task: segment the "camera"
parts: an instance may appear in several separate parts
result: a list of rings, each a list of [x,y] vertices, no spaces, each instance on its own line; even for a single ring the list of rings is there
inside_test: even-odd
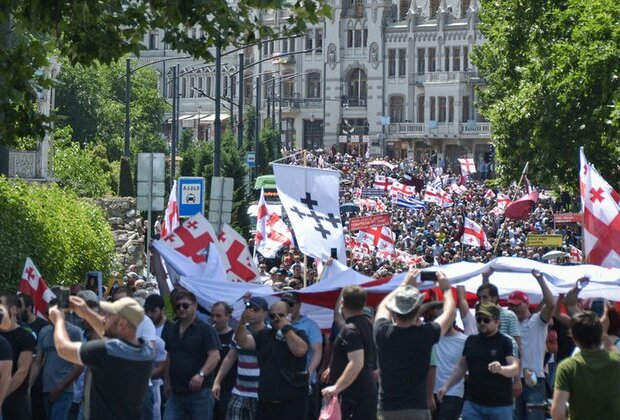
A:
[[[434,281],[437,279],[436,274],[436,272],[432,271],[421,271],[420,274],[420,280],[424,282],[425,281]]]
[[[57,295],[58,303],[58,308],[61,309],[68,309],[69,307],[69,303],[70,289],[66,287],[61,287],[58,291]]]

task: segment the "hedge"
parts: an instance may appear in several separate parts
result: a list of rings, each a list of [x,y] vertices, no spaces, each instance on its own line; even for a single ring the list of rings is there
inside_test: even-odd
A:
[[[31,184],[21,181],[0,177],[0,267],[0,290],[13,291],[17,289],[26,257],[31,258],[49,285],[70,285],[83,281],[85,273],[89,271],[102,271],[105,279],[111,268],[115,250],[112,234],[102,209],[93,204],[81,200],[73,193],[62,189],[55,184]]]

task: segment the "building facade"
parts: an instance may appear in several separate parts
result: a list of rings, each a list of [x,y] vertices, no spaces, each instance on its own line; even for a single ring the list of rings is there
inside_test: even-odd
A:
[[[436,154],[439,160],[451,164],[464,154],[474,158],[477,163],[491,158],[490,126],[476,111],[475,87],[483,83],[469,57],[473,49],[485,41],[478,29],[478,3],[473,0],[330,0],[334,18],[310,27],[304,36],[263,42],[237,51],[227,50],[222,57],[223,124],[236,124],[239,79],[238,52],[244,53],[243,103],[260,106],[260,127],[272,120],[281,131],[283,148],[335,148],[342,152],[364,154],[369,146],[371,155],[386,155],[411,158]],[[141,61],[154,61],[169,57],[174,58],[155,65],[161,75],[161,94],[171,99],[171,67],[179,63],[180,85],[179,89],[182,127],[194,129],[196,139],[209,139],[212,135],[214,104],[213,99],[215,74],[214,63],[202,63],[166,49],[159,41],[163,34],[153,31],[145,41],[146,50],[141,55]],[[262,20],[276,27],[283,26],[287,17],[286,11],[263,14]],[[193,28],[192,36],[200,36],[200,28]],[[226,109],[232,100],[232,111]]]

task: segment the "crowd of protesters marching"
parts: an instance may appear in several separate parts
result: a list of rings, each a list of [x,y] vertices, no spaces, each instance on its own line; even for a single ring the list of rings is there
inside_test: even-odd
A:
[[[168,298],[159,295],[153,283],[130,277],[102,297],[90,290],[73,290],[67,302],[51,301],[47,322],[35,315],[34,303],[28,295],[0,295],[0,397],[3,419],[270,419],[412,419],[544,419],[547,398],[554,399],[550,411],[554,418],[620,418],[620,357],[616,348],[620,331],[620,316],[612,305],[596,306],[578,297],[586,278],[575,279],[576,285],[566,296],[553,297],[540,271],[530,273],[540,286],[541,304],[534,306],[527,293],[515,289],[501,308],[497,288],[492,282],[503,274],[485,271],[472,309],[462,286],[453,293],[449,280],[441,270],[436,273],[437,294],[432,300],[418,289],[419,271],[405,262],[373,253],[359,256],[351,251],[347,263],[364,274],[381,277],[408,270],[401,285],[370,307],[364,287],[344,286],[335,304],[332,330],[322,332],[314,321],[303,315],[303,300],[296,290],[320,277],[316,265],[291,246],[278,257],[260,262],[262,280],[283,292],[270,304],[260,296],[244,295],[245,309],[239,319],[232,319],[232,302],[217,302],[209,308],[200,307],[194,294],[178,286]],[[562,233],[566,247],[579,245],[579,234],[569,226],[553,224],[553,212],[571,209],[570,197],[544,198],[524,221],[507,220],[497,211],[483,179],[460,179],[465,188],[449,207],[431,205],[416,212],[394,206],[389,195],[375,197],[375,209],[362,208],[355,215],[372,214],[380,201],[390,214],[395,249],[420,257],[417,267],[461,261],[488,261],[497,256],[520,256],[541,260],[547,249],[527,249],[524,239],[529,232]],[[329,153],[306,156],[308,164],[335,168],[343,172],[342,204],[361,199],[360,190],[374,186],[375,175],[432,182],[439,178],[446,187],[459,182],[448,166],[430,157],[423,162],[389,161],[390,166],[368,166],[366,158]],[[482,223],[490,241],[489,248],[463,246],[460,240],[464,216]],[[516,185],[502,191],[514,198],[519,194]]]

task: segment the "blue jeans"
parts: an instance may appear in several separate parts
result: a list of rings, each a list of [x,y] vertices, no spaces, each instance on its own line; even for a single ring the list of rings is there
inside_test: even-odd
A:
[[[172,392],[165,404],[164,420],[183,420],[188,417],[193,420],[212,420],[213,416],[213,401],[211,387],[205,387],[197,393],[176,393]]]
[[[58,399],[52,402],[49,401],[49,393],[43,393],[43,402],[45,414],[48,420],[65,420],[68,416],[70,410],[73,403],[73,392],[65,392],[60,395]]]
[[[520,397],[515,401],[515,405],[513,418],[516,420],[544,420],[545,416],[544,411],[539,409],[527,410],[527,403],[540,404],[545,401],[545,378],[538,378],[537,384],[533,387],[528,387],[522,379],[522,387],[523,391]]]
[[[513,409],[512,406],[486,406],[478,404],[465,400],[461,414],[461,418],[464,420],[503,420],[510,419],[512,414]]]

